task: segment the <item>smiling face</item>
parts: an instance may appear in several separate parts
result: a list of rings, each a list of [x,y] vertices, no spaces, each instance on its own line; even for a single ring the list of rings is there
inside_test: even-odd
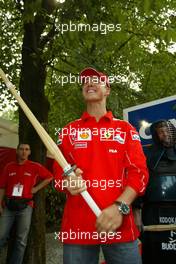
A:
[[[97,102],[105,100],[107,96],[108,96],[110,92],[110,88],[107,87],[105,83],[106,82],[100,82],[100,80],[98,80],[97,76],[93,76],[88,78],[87,79],[83,85],[83,91],[82,89],[83,96],[86,102]]]

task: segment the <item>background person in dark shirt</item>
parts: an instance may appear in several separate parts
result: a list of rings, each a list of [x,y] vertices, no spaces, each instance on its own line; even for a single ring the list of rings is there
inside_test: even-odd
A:
[[[152,124],[151,131],[153,143],[148,153],[148,166],[150,178],[148,187],[147,187],[143,202],[142,216],[143,224],[145,225],[173,224],[176,224],[176,128],[172,125],[170,121],[160,120]],[[172,231],[150,232],[144,232],[143,237],[143,264],[151,264],[156,262],[156,258],[160,264],[171,263],[176,255],[176,232],[171,230]]]

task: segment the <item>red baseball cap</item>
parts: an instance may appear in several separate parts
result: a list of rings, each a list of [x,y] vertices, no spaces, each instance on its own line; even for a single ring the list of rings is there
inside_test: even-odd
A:
[[[82,83],[84,83],[86,79],[86,77],[97,76],[102,82],[106,82],[107,87],[109,87],[110,89],[109,79],[107,75],[94,69],[94,68],[89,67],[84,69],[83,69],[80,74],[80,78]]]

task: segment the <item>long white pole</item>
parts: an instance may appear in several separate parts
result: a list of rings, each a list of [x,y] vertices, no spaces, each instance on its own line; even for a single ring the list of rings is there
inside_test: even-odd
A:
[[[66,172],[71,169],[71,167],[66,160],[56,144],[46,131],[41,125],[27,105],[21,97],[17,92],[14,85],[11,83],[4,73],[0,67],[0,76],[3,80],[5,83],[7,87],[11,92],[26,115],[38,134],[44,144],[48,150],[53,156],[53,158],[57,161],[64,171],[65,172]],[[84,199],[95,214],[98,217],[100,215],[101,211],[100,209],[87,191],[86,190],[81,193],[81,194]],[[75,177],[75,173],[73,171],[70,173],[68,173],[68,177],[74,175]]]

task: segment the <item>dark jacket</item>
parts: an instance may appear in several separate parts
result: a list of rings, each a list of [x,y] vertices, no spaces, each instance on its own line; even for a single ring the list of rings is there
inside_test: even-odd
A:
[[[151,125],[151,131],[153,143],[148,153],[147,162],[150,177],[148,186],[146,190],[145,201],[150,202],[176,201],[176,146],[174,143],[169,147],[165,147],[159,139],[156,130],[156,126],[161,122],[169,122],[165,120],[159,120]],[[170,132],[171,131],[175,133],[176,129],[169,121]]]
[[[157,123],[166,122],[168,121],[164,120],[160,120],[152,124],[150,130],[152,135],[153,143],[150,149],[149,150],[149,154],[147,160],[148,167],[150,171],[154,172],[156,171],[160,161],[163,159],[164,160],[172,161],[176,161],[176,146],[174,143],[172,147],[164,147],[162,143],[159,139],[156,130],[156,126],[159,124]],[[173,131],[175,131],[176,130],[174,126],[170,123],[169,125],[171,126]],[[170,166],[167,167],[168,171]],[[176,169],[175,172],[176,174]]]

